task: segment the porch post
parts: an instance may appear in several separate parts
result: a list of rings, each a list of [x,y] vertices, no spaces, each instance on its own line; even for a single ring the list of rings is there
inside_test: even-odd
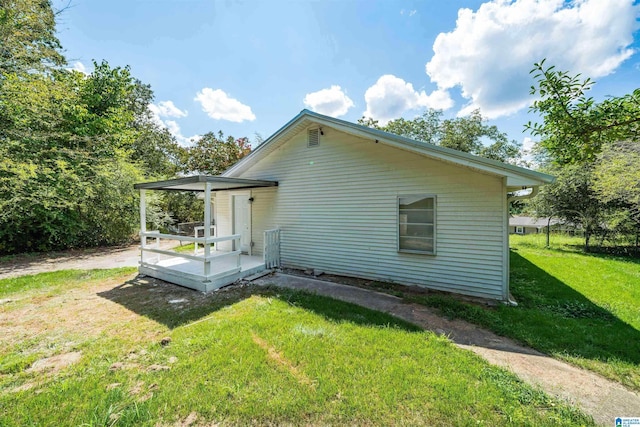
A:
[[[207,239],[211,237],[211,230],[210,226],[211,222],[211,183],[206,181],[205,185],[204,204],[204,238]],[[204,265],[204,275],[209,276],[211,272],[211,266],[209,260],[205,260]],[[205,242],[204,247],[204,254],[205,258],[210,257],[210,244]]]
[[[144,189],[140,189],[140,231],[141,233],[146,232],[146,190]]]
[[[146,189],[140,189],[140,235],[141,245],[140,262],[143,263],[144,261],[144,250],[146,246],[146,237],[144,234],[146,231]]]

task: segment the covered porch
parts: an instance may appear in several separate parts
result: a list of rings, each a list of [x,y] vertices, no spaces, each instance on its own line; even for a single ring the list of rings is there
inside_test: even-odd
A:
[[[135,184],[135,188],[140,191],[140,226],[141,252],[139,268],[140,273],[172,283],[205,292],[215,290],[232,283],[237,280],[280,266],[280,229],[264,230],[262,255],[258,256],[252,254],[252,246],[243,245],[244,237],[241,230],[234,234],[218,236],[216,225],[212,223],[212,192],[277,186],[277,182],[201,175],[169,180]],[[158,230],[147,231],[147,217],[146,194],[148,190],[201,192],[204,200],[204,226],[195,228],[193,236],[178,235],[162,233]],[[194,250],[186,252],[165,243],[167,242],[194,243]]]

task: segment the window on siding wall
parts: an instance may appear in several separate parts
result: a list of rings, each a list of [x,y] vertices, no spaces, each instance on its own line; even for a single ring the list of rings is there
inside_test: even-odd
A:
[[[412,195],[398,197],[398,250],[402,252],[406,252],[430,254],[435,254],[436,198],[434,195]]]

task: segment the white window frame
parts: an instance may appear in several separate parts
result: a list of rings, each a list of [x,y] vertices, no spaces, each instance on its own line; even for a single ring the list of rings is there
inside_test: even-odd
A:
[[[437,251],[437,196],[434,194],[404,194],[398,196],[396,199],[396,233],[397,251],[401,253],[407,253],[427,255],[435,256]],[[404,249],[400,248],[400,199],[409,197],[433,198],[433,250],[431,251]]]
[[[516,226],[516,228],[515,233],[520,235],[524,235],[524,226]]]

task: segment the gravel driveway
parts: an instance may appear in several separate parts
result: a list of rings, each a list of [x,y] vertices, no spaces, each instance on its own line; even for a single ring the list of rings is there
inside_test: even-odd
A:
[[[65,251],[42,254],[16,255],[0,260],[0,279],[59,270],[74,269],[104,269],[133,266],[137,266],[140,258],[139,244],[133,244],[128,246]]]

